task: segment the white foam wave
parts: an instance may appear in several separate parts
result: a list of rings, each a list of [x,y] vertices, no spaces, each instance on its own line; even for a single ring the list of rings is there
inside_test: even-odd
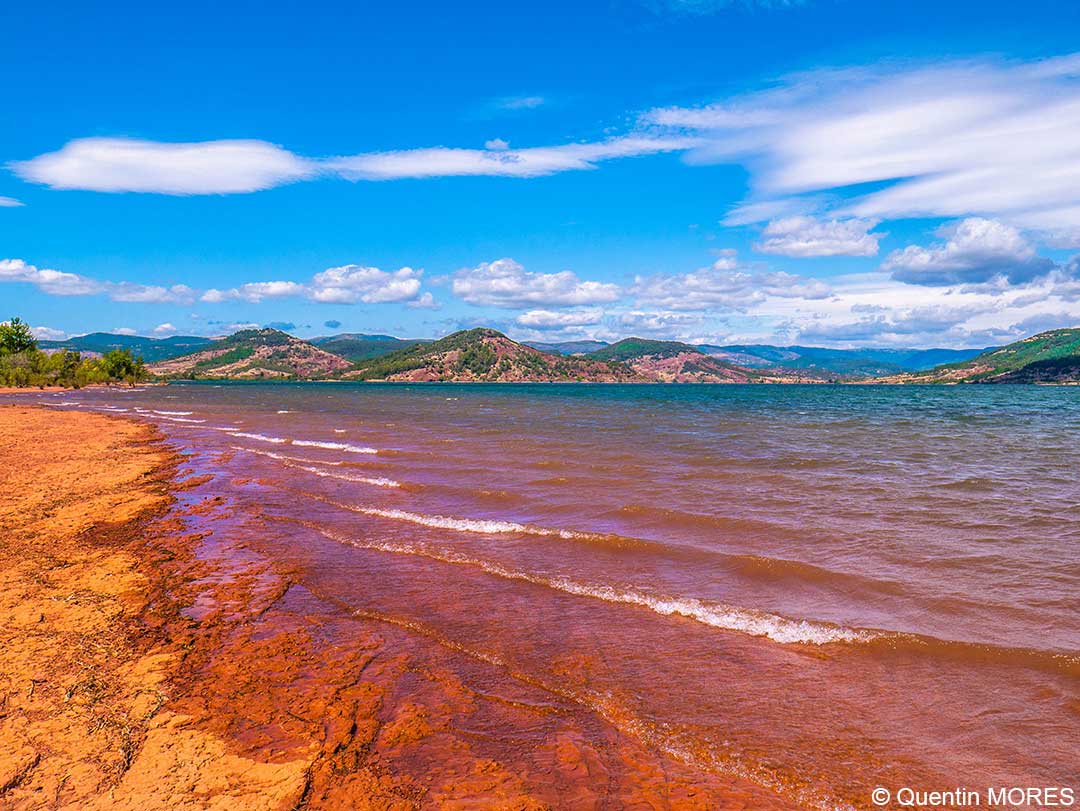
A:
[[[306,471],[321,477],[325,477],[347,481],[363,483],[376,486],[395,488],[401,487],[401,483],[392,479],[380,477],[367,477],[344,473],[327,471],[313,466],[295,465],[288,465],[288,466]]]
[[[189,411],[179,411],[157,410],[152,410],[152,412],[159,415],[172,416],[190,416],[195,412]]]
[[[164,420],[177,423],[198,424],[206,423],[204,419],[200,419],[181,417],[171,417],[159,415],[158,419]]]
[[[283,444],[289,441],[284,438],[254,433],[235,431],[228,429],[218,429],[229,431],[230,435],[235,437],[251,439],[276,444]]]
[[[367,454],[374,454],[378,453],[377,449],[369,447],[355,445],[347,443],[330,442],[311,440],[292,440],[292,444],[297,446],[312,447],[334,450],[339,450],[352,453]]]
[[[245,452],[270,458],[277,460],[296,462],[304,464],[313,464],[317,463],[324,466],[340,466],[346,464],[341,461],[322,461],[292,456],[270,451],[265,451],[252,448],[247,448],[240,446],[230,446],[233,450]]]
[[[276,413],[279,414],[284,414],[293,413],[289,410],[277,410]]]
[[[494,534],[517,533],[573,539],[604,537],[592,534],[544,527],[503,520],[459,518],[439,515],[427,515],[395,509],[385,509],[344,504],[338,504],[343,508],[364,514],[391,519],[406,521],[425,526],[455,531],[482,534]]]
[[[582,583],[563,577],[548,577],[510,569],[500,564],[445,550],[433,550],[410,544],[362,540],[346,537],[320,527],[308,524],[330,539],[357,547],[390,553],[420,556],[451,564],[473,566],[500,578],[527,582],[577,596],[601,600],[605,602],[639,606],[664,616],[681,616],[711,627],[767,638],[782,644],[806,644],[821,645],[839,642],[860,642],[874,637],[871,633],[823,623],[790,619],[770,613],[703,601],[695,598],[677,598],[652,594],[643,590]]]

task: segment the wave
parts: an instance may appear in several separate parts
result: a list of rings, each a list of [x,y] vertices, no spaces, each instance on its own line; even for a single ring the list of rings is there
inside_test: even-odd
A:
[[[240,446],[230,446],[232,450],[241,451],[281,461],[289,461],[304,464],[319,464],[325,466],[341,466],[345,464],[343,461],[324,461],[292,456],[275,452],[260,450],[253,448],[247,448]]]
[[[303,470],[314,474],[318,476],[347,481],[363,483],[371,485],[392,488],[399,488],[402,486],[400,482],[392,479],[381,477],[367,477],[344,473],[327,471],[311,466],[287,464],[288,467]]]
[[[169,416],[190,416],[195,412],[189,411],[179,411],[157,410],[150,410],[155,414]]]
[[[354,445],[349,443],[344,443],[310,440],[300,440],[294,439],[291,444],[298,446],[311,447],[334,450],[339,450],[352,453],[367,454],[378,454],[378,450],[370,447]]]
[[[334,505],[353,512],[395,520],[399,520],[439,529],[479,534],[501,534],[514,533],[582,540],[610,541],[613,536],[569,530],[552,528],[498,519],[476,519],[424,514],[395,509],[386,509],[353,505],[337,502],[328,502]],[[620,539],[627,542],[632,539]]]
[[[383,477],[369,477],[340,472],[333,472],[313,465],[342,466],[345,462],[337,461],[325,462],[286,455],[268,451],[264,451],[238,446],[231,446],[232,450],[246,452],[274,459],[283,462],[285,466],[291,469],[297,469],[312,473],[318,476],[391,488],[401,488],[401,483],[395,480]]]
[[[877,632],[852,629],[827,623],[789,619],[776,614],[699,600],[654,594],[643,590],[579,582],[565,577],[549,577],[510,569],[499,564],[447,550],[434,550],[411,544],[363,540],[347,537],[310,522],[300,522],[330,539],[355,547],[396,554],[419,556],[450,564],[472,566],[503,579],[527,582],[573,595],[595,599],[610,603],[632,605],[646,608],[662,616],[681,616],[715,628],[768,638],[782,644],[803,644],[822,645],[840,642],[850,643],[871,640]],[[401,511],[377,511],[393,513]]]
[[[276,444],[284,444],[289,441],[285,438],[263,435],[263,434],[235,431],[228,429],[219,429],[228,431],[232,437],[246,438]]]

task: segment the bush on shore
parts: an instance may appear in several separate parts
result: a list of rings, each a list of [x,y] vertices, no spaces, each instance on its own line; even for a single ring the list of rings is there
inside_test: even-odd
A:
[[[41,351],[29,326],[17,317],[7,322],[0,322],[0,386],[29,387],[61,386],[75,388],[90,384],[126,383],[132,385],[147,379],[148,374],[141,358],[134,358],[128,350],[113,350],[98,358],[83,358],[79,352],[63,349],[50,352]]]

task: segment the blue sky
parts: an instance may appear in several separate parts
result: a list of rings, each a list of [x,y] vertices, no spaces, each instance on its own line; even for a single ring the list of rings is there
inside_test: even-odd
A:
[[[244,324],[280,324],[303,336],[350,330],[430,337],[482,322],[534,341],[641,334],[716,343],[754,341],[835,345],[981,346],[1080,321],[1080,57],[1073,54],[1080,7],[1071,2],[1006,3],[644,0],[634,2],[462,5],[322,3],[189,3],[163,10],[148,4],[7,4],[0,12],[5,126],[0,153],[0,289],[6,312],[26,318],[46,337],[100,330],[218,335]]]

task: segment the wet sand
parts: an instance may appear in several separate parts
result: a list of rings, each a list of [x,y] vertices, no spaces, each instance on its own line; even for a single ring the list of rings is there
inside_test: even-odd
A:
[[[659,809],[792,808],[791,802],[733,776],[704,773],[619,731],[619,721],[560,698],[549,686],[479,679],[443,641],[420,629],[337,610],[299,585],[288,565],[263,556],[238,535],[214,528],[234,525],[233,508],[204,476],[193,477],[145,423],[102,415],[13,406],[0,409],[0,618],[0,807],[19,809],[439,809],[644,808]]]

